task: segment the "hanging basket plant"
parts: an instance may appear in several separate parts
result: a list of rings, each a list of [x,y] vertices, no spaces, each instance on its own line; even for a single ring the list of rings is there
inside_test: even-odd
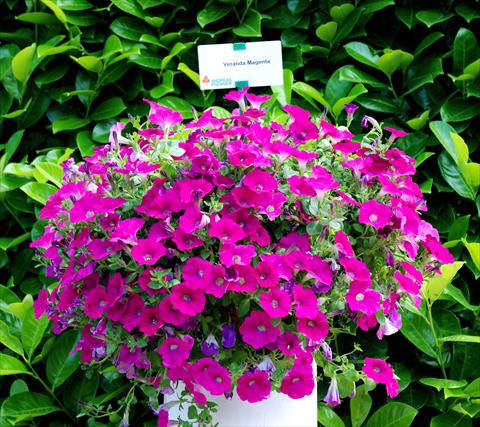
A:
[[[293,105],[285,106],[285,122],[271,121],[261,106],[269,97],[252,95],[246,89],[229,93],[224,97],[240,104],[227,118],[216,117],[212,108],[185,125],[179,113],[147,100],[151,109],[146,123],[134,118],[112,127],[109,144],[94,149],[94,155],[77,164],[71,159],[64,163],[65,176],[62,187],[49,199],[40,216],[48,221],[44,234],[33,244],[47,276],[57,279],[51,290],[43,289],[34,305],[37,317],[46,312],[57,335],[70,328],[82,330],[77,347],[83,363],[110,364],[141,387],[161,426],[168,426],[168,405],[163,404],[162,394],[172,394],[178,381],[186,388],[179,398],[184,403],[197,406],[196,421],[206,424],[211,420],[211,405],[207,405],[207,396],[239,394],[240,399],[252,403],[267,399],[274,390],[297,400],[312,393],[318,375],[330,385],[324,400],[331,405],[339,405],[341,397],[354,393],[356,382],[370,380],[386,385],[388,395],[395,398],[400,387],[392,367],[384,360],[364,357],[356,343],[342,355],[332,352],[331,345],[342,334],[352,335],[374,329],[379,340],[401,329],[401,308],[406,304],[420,305],[422,282],[443,263],[453,262],[452,255],[440,244],[438,232],[420,216],[427,209],[418,185],[412,180],[414,160],[391,144],[405,133],[390,128],[386,139],[377,121],[367,116],[362,123],[367,129],[364,135],[353,135],[346,126],[336,127],[322,119],[311,120],[309,112]],[[347,105],[348,126],[356,107]],[[315,360],[319,373],[311,369]]]

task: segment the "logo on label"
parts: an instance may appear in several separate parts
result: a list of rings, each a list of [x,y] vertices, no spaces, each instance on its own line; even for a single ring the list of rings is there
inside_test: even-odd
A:
[[[210,81],[208,77],[209,76],[204,76],[204,79],[203,77],[202,81],[204,84],[208,84]]]

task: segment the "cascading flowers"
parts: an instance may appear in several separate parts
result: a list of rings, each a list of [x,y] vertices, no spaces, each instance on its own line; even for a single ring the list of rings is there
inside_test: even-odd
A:
[[[420,190],[410,177],[415,173],[414,160],[391,144],[403,132],[388,128],[391,136],[384,142],[380,125],[368,116],[364,124],[373,126],[367,134],[357,138],[345,127],[335,127],[322,118],[312,122],[309,112],[293,105],[285,106],[285,123],[268,120],[261,106],[269,97],[252,95],[246,89],[229,93],[224,97],[240,104],[228,118],[216,118],[212,109],[185,125],[180,114],[149,100],[150,112],[146,123],[131,119],[127,126],[120,122],[111,129],[110,144],[99,147],[79,165],[67,160],[63,185],[48,201],[39,216],[49,221],[42,236],[33,244],[48,276],[58,279],[54,288],[41,290],[35,304],[36,316],[46,312],[57,334],[68,328],[82,329],[77,348],[84,363],[113,363],[119,371],[142,386],[161,426],[168,426],[168,405],[162,405],[161,394],[172,393],[176,381],[182,382],[192,403],[204,409],[209,395],[238,393],[241,400],[253,403],[267,398],[275,390],[297,399],[312,393],[317,373],[311,367],[314,358],[321,376],[332,379],[324,400],[333,406],[341,402],[337,380],[348,372],[352,390],[356,381],[370,379],[386,385],[388,396],[395,397],[400,389],[392,368],[384,359],[361,358],[358,345],[348,355],[333,355],[329,344],[341,333],[375,329],[378,338],[395,333],[401,326],[400,308],[408,301],[420,304],[422,281],[442,263],[453,262],[451,254],[440,244],[438,232],[419,215],[427,209]],[[356,107],[346,106],[349,124]],[[202,422],[209,420],[208,411],[202,410]]]

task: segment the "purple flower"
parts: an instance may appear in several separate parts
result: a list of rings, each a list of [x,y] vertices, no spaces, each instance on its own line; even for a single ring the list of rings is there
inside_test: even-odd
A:
[[[258,370],[267,372],[268,374],[272,374],[276,370],[275,366],[272,361],[268,356],[265,356],[263,359],[256,367]]]
[[[209,335],[202,343],[201,346],[201,350],[204,355],[209,356],[213,356],[219,353],[219,346],[217,341],[213,335]]]
[[[328,405],[332,406],[336,406],[340,404],[341,403],[337,382],[335,375],[331,380],[331,382],[324,400]]]
[[[350,103],[344,105],[344,108],[347,114],[347,116],[349,116],[351,117],[359,107],[357,105]]]
[[[222,327],[222,336],[221,343],[224,348],[231,348],[235,345],[236,339],[236,335],[234,326],[229,324],[224,324]]]

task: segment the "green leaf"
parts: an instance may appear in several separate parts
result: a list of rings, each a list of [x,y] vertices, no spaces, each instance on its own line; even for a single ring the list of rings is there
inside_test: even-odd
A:
[[[469,253],[475,266],[480,270],[480,243],[468,242],[464,240],[463,242]]]
[[[388,76],[390,76],[398,69],[403,69],[407,68],[409,64],[413,61],[413,55],[409,53],[405,52],[401,50],[394,50],[384,54],[377,60],[376,64],[378,68]]]
[[[468,335],[464,335],[460,334],[458,335],[453,335],[440,338],[439,337],[439,341],[444,342],[453,342],[472,343],[479,343],[480,345],[480,336]]]
[[[337,6],[333,6],[330,10],[330,15],[334,21],[338,22],[342,22],[344,20],[355,10],[355,6],[349,3],[344,3],[342,4]]]
[[[430,423],[430,427],[472,427],[472,422],[469,416],[455,412],[448,412],[436,416],[431,419]]]
[[[375,88],[387,89],[388,87],[387,85],[376,78],[362,71],[357,69],[351,65],[347,65],[339,69],[340,72],[339,77],[340,80],[344,80],[353,83],[361,83],[369,85]]]
[[[64,173],[62,167],[55,163],[49,162],[40,162],[35,165],[37,172],[41,174],[46,180],[51,182],[57,186],[57,188],[61,186]]]
[[[451,157],[458,162],[468,162],[468,147],[463,140],[456,133],[454,128],[446,123],[439,121],[430,122],[429,126],[433,133]]]
[[[144,13],[141,7],[137,4],[136,0],[111,0],[112,3],[117,7],[123,11],[127,13],[135,16],[139,18],[143,18],[144,17]]]
[[[145,17],[144,19],[148,24],[157,29],[161,27],[165,21],[165,19],[161,17]]]
[[[395,14],[402,23],[403,23],[410,29],[418,22],[417,18],[415,16],[415,8],[412,6],[408,7],[396,7],[395,10]]]
[[[0,238],[0,249],[1,249],[5,251],[9,249],[13,248],[17,246],[25,241],[29,239],[29,234],[28,232],[16,237],[12,237]]]
[[[338,25],[336,21],[332,21],[327,23],[326,23],[319,26],[316,30],[316,36],[320,39],[328,43],[331,43],[336,33]]]
[[[464,262],[457,261],[451,264],[445,264],[440,267],[440,274],[436,273],[431,277],[425,280],[423,287],[423,294],[432,302],[436,301],[440,296],[443,292],[446,287],[454,278],[457,273],[464,264]]]
[[[449,154],[445,151],[440,154],[438,158],[438,164],[442,175],[445,180],[460,196],[467,198],[471,200],[475,200],[476,193],[475,189],[471,187],[466,178],[463,176],[459,167]]]
[[[55,187],[49,184],[36,182],[28,182],[20,187],[21,190],[26,193],[29,197],[43,205],[45,204],[49,197],[57,191]]]
[[[123,16],[114,20],[110,26],[110,28],[114,34],[118,35],[118,36],[128,40],[139,41],[143,34],[149,34],[153,37],[153,33],[150,33],[148,29],[143,28],[142,21],[132,17],[127,16]]]
[[[84,10],[91,9],[94,7],[89,1],[85,0],[55,0],[56,4],[63,10],[72,11],[80,11]]]
[[[192,105],[183,99],[171,96],[167,96],[157,101],[159,104],[164,105],[168,107],[181,113],[184,119],[189,119],[193,117],[191,106]]]
[[[114,97],[105,101],[100,104],[95,108],[90,116],[91,119],[95,121],[100,121],[108,119],[117,117],[127,108],[120,97]]]
[[[43,12],[29,12],[18,15],[14,18],[20,21],[41,25],[53,25],[59,23],[57,19],[54,14]]]
[[[13,57],[11,67],[12,67],[12,71],[16,79],[24,84],[28,80],[30,73],[30,69],[35,53],[36,48],[36,44],[34,43],[29,46],[23,49],[19,52]]]
[[[458,240],[463,238],[466,236],[469,226],[469,222],[471,215],[466,215],[456,218],[455,221],[451,225],[449,230],[447,239],[450,241]]]
[[[422,22],[429,28],[434,25],[445,21],[450,19],[455,14],[448,14],[444,15],[442,11],[438,10],[426,10],[417,12],[415,16],[418,20]]]
[[[450,99],[443,104],[440,110],[441,117],[443,121],[450,122],[456,122],[465,121],[471,119],[477,115],[480,110],[480,103],[472,100],[459,98]]]
[[[479,9],[466,4],[458,4],[460,5],[456,6],[455,11],[461,16],[469,23],[474,20],[480,18],[480,11]]]
[[[455,37],[453,48],[453,72],[456,74],[460,74],[464,70],[466,66],[470,64],[477,59],[480,55],[478,44],[475,35],[469,30],[464,28],[460,28]]]
[[[344,46],[345,49],[350,56],[360,62],[364,64],[372,67],[377,69],[377,63],[379,56],[367,45],[363,43],[359,42],[350,42]]]
[[[367,96],[362,96],[357,99],[357,102],[362,106],[368,110],[385,113],[394,113],[398,112],[398,107],[392,100],[387,97],[379,95],[374,94],[370,94]]]
[[[14,352],[22,356],[24,354],[22,345],[20,341],[16,336],[11,333],[9,328],[7,324],[0,320],[0,343]]]
[[[447,379],[427,378],[422,378],[418,381],[425,385],[433,387],[438,391],[445,389],[451,389],[462,388],[467,384],[467,380],[459,380],[461,381],[455,380]]]
[[[425,85],[433,82],[436,77],[443,74],[442,59],[438,57],[434,58],[429,58],[421,61],[413,66],[409,67],[407,74],[407,85],[409,89],[404,95],[408,94],[420,88]]]
[[[206,7],[197,14],[197,21],[202,28],[209,24],[217,21],[223,18],[232,10],[231,6],[220,4],[210,0],[207,4]]]
[[[199,74],[189,68],[186,64],[180,62],[177,68],[177,69],[182,72],[187,76],[196,84],[199,89],[200,87],[200,79]]]
[[[235,35],[242,37],[262,37],[261,28],[261,23],[262,17],[260,13],[253,9],[250,9],[246,18],[242,24],[232,30]]]
[[[318,422],[325,427],[345,427],[345,425],[339,416],[329,407],[322,403],[320,403],[318,407],[317,418]]]
[[[308,100],[312,100],[316,101],[325,107],[330,108],[329,104],[318,90],[311,86],[305,83],[301,82],[295,82],[292,87],[293,91]],[[315,104],[311,104],[315,106]]]
[[[62,24],[66,24],[67,20],[67,18],[65,14],[61,8],[52,1],[50,0],[42,0],[40,1],[51,10],[57,18]]]
[[[291,70],[284,68],[283,72],[283,76],[284,84],[280,86],[271,86],[272,91],[276,96],[278,101],[281,105],[285,105],[291,103],[291,96],[293,85],[293,74]]]
[[[392,5],[396,4],[394,0],[366,0],[361,3],[361,6],[365,13],[366,13],[370,14],[383,9],[391,5]]]
[[[88,157],[93,155],[93,149],[95,145],[91,139],[90,136],[90,132],[88,131],[82,131],[77,134],[76,139],[77,146],[79,150],[82,157]]]
[[[365,385],[361,385],[361,386],[357,388],[357,391],[354,397],[350,401],[350,409],[351,421],[352,427],[360,427],[367,417],[370,411],[372,404],[372,400]]]
[[[104,65],[102,59],[95,56],[83,56],[78,58],[73,56],[69,57],[76,62],[88,71],[98,73],[103,70]]]
[[[437,358],[437,353],[435,349],[433,334],[429,325],[423,317],[410,311],[405,310],[402,315],[403,324],[401,330],[402,334],[420,350],[433,358]]]
[[[414,130],[419,131],[425,126],[428,121],[430,110],[425,110],[425,111],[415,118],[408,120],[406,123],[410,128]],[[418,158],[417,161],[418,163]]]
[[[62,131],[79,129],[89,124],[91,120],[86,118],[81,118],[74,116],[68,116],[58,119],[54,120],[52,123],[52,130],[54,134]]]
[[[380,408],[371,416],[366,425],[366,427],[409,427],[418,413],[418,411],[412,407],[403,403],[395,402],[388,403]]]
[[[292,48],[298,46],[305,42],[308,36],[304,33],[292,28],[288,28],[282,31],[281,37],[282,47]]]
[[[457,288],[451,284],[448,284],[444,291],[444,293],[440,299],[445,299],[452,300],[460,304],[469,310],[474,311],[480,311],[480,305],[474,305],[470,304],[461,291]]]
[[[1,353],[0,354],[0,376],[6,375],[27,374],[31,374],[26,365],[22,362],[14,357]]]
[[[14,395],[6,399],[3,403],[1,408],[2,414],[5,417],[13,419],[15,423],[46,415],[55,412],[60,411],[60,408],[56,407],[49,397],[40,393],[28,392],[22,392]]]
[[[356,84],[351,90],[348,95],[337,100],[333,106],[332,111],[334,116],[338,116],[343,110],[345,105],[352,102],[359,96],[369,91],[361,84]]]
[[[14,381],[10,387],[10,390],[9,395],[12,396],[12,395],[24,392],[28,392],[29,388],[27,383],[21,379],[18,379]]]
[[[79,365],[80,353],[78,352],[71,354],[78,340],[78,332],[71,330],[64,333],[58,338],[48,356],[46,366],[46,372],[47,378],[54,389],[61,385],[75,372]]]
[[[414,56],[417,57],[426,49],[434,43],[445,36],[442,33],[438,32],[432,32],[419,43],[417,47],[413,53]]]
[[[33,307],[31,307],[26,313],[22,323],[21,338],[22,343],[23,347],[29,358],[32,356],[35,350],[41,342],[44,335],[49,324],[49,321],[46,315],[42,315],[39,319],[35,319],[33,309]]]

